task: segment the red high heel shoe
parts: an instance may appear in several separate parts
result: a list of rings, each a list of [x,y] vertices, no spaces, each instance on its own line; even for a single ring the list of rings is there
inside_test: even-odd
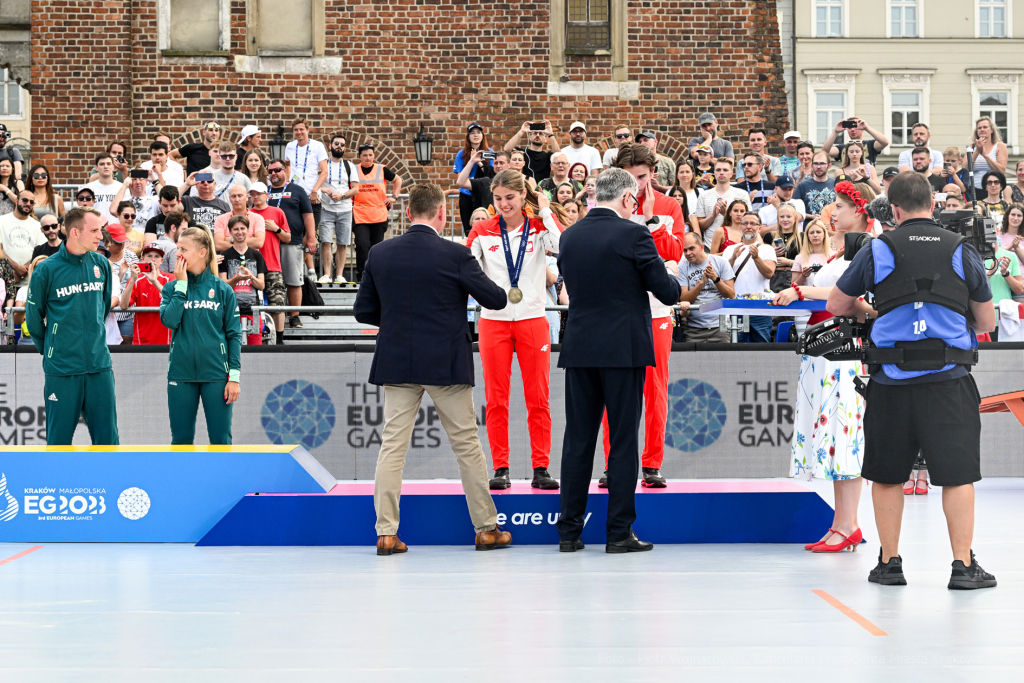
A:
[[[919,470],[914,492],[917,495],[926,495],[930,486],[927,475],[927,470]],[[925,473],[923,477],[921,475],[922,471]]]
[[[903,486],[903,493],[906,495],[914,495],[916,485],[916,481],[912,474],[910,479]]]
[[[820,540],[820,541],[804,545],[804,550],[813,550],[815,547],[824,543],[824,540]],[[829,533],[838,533],[833,529],[829,528]],[[827,539],[829,536],[824,537]]]
[[[838,544],[830,545],[823,542],[812,549],[813,552],[840,552],[848,548],[855,552],[863,539],[862,531],[858,527],[850,536],[846,536],[840,532],[834,531],[845,539]]]

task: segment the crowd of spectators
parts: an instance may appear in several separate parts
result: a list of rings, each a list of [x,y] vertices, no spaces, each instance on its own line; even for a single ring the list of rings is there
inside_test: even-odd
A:
[[[848,180],[877,207],[873,230],[891,229],[884,198],[888,183],[902,170],[925,174],[934,189],[938,207],[962,208],[977,199],[977,210],[1001,225],[999,252],[987,265],[1000,301],[1024,299],[1022,225],[1024,221],[1024,161],[1018,162],[1012,182],[1007,181],[1008,149],[988,117],[979,118],[967,147],[932,148],[928,125],[918,122],[911,132],[914,147],[901,152],[896,166],[879,168],[876,161],[890,143],[883,134],[858,117],[839,122],[819,149],[793,129],[782,136],[779,156],[770,154],[768,131],[756,127],[726,140],[714,113],[702,113],[695,134],[670,156],[660,149],[658,133],[620,124],[611,129],[613,144],[595,146],[597,124],[575,120],[559,134],[550,121],[525,121],[504,144],[491,142],[482,124],[470,122],[452,166],[459,224],[465,237],[476,223],[494,216],[490,179],[507,168],[522,172],[532,191],[545,193],[561,229],[576,223],[595,205],[595,177],[614,164],[623,144],[643,144],[656,159],[650,186],[676,201],[681,210],[686,238],[678,274],[686,304],[697,305],[719,298],[760,297],[812,281],[817,268],[840,249],[833,223],[837,181]],[[308,120],[296,118],[282,159],[270,158],[258,125],[243,126],[237,143],[226,140],[220,123],[205,122],[200,141],[175,147],[169,135],[157,134],[148,145],[148,159],[131,159],[127,144],[113,140],[94,159],[94,167],[70,197],[56,191],[50,169],[39,163],[24,171],[22,155],[0,148],[0,285],[6,306],[16,305],[18,293],[27,286],[33,264],[60,249],[62,215],[73,206],[95,207],[107,218],[101,248],[112,264],[118,284],[108,335],[110,343],[167,343],[157,316],[120,310],[132,306],[159,305],[160,285],[173,272],[177,235],[187,226],[205,225],[212,231],[222,274],[251,316],[251,305],[299,306],[306,278],[322,283],[358,283],[371,247],[386,238],[391,208],[402,189],[402,177],[377,160],[374,145],[362,144],[348,160],[344,135],[318,140]],[[728,341],[716,315],[693,313],[677,317],[676,340]],[[754,317],[740,340],[769,341],[772,319]],[[285,327],[304,326],[297,313],[273,315],[275,340],[280,343]],[[551,272],[550,303],[567,301],[556,273]],[[260,320],[255,319],[248,343],[261,343]],[[349,269],[349,247],[354,246],[354,268]],[[552,316],[553,339],[557,338],[557,316]]]

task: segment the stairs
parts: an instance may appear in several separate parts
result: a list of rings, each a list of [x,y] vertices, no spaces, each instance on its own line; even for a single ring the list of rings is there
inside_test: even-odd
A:
[[[359,323],[350,315],[326,313],[315,319],[309,314],[300,315],[304,328],[291,328],[286,325],[284,332],[284,344],[289,345],[331,343],[346,341],[352,341],[373,342],[378,328]],[[318,288],[326,306],[353,306],[358,288],[352,285],[318,284]]]

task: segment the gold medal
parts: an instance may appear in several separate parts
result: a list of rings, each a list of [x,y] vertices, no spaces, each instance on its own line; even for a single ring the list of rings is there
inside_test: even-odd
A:
[[[521,289],[517,287],[512,287],[508,293],[508,298],[511,303],[517,304],[523,300],[523,294]]]

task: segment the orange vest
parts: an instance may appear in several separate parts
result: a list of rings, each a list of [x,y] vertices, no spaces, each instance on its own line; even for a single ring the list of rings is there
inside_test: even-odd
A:
[[[362,166],[357,164],[359,179],[359,190],[353,199],[353,224],[369,224],[386,222],[388,218],[388,210],[385,203],[386,197],[386,182],[381,164],[374,164],[370,174],[364,174]]]

